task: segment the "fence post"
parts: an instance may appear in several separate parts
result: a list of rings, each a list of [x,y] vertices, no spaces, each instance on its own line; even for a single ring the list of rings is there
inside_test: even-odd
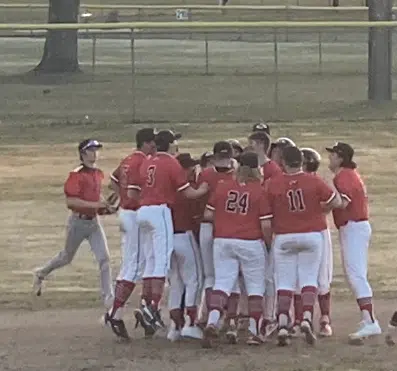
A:
[[[318,54],[319,60],[319,73],[322,74],[322,33],[323,32],[319,31],[319,36],[318,40],[319,46],[318,44],[319,50],[319,56]]]
[[[131,29],[130,39],[131,55],[131,69],[132,77],[131,75],[132,101],[131,103],[132,107],[132,123],[135,123],[136,119],[136,94],[135,87],[136,89],[135,78],[135,56],[134,29]]]
[[[278,31],[275,27],[274,32],[274,74],[275,78],[274,89],[274,102],[275,108],[277,108],[279,103],[279,76],[278,53]]]
[[[141,19],[141,8],[138,8],[137,11],[137,16],[139,22]]]
[[[208,35],[209,34],[205,33],[205,74],[208,75],[209,73],[209,50],[208,39]]]
[[[96,62],[96,46],[97,40],[96,35],[94,32],[92,39],[92,70],[93,74],[95,72]]]

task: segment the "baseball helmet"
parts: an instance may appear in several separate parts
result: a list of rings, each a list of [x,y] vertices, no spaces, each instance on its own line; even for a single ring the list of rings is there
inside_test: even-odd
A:
[[[317,172],[320,165],[321,157],[319,153],[315,150],[312,148],[301,148],[301,153],[302,151],[304,161],[303,162],[304,166],[308,172]]]
[[[281,147],[286,146],[293,146],[295,147],[296,145],[290,138],[286,137],[281,137],[277,139],[276,139],[275,143],[281,146]]]

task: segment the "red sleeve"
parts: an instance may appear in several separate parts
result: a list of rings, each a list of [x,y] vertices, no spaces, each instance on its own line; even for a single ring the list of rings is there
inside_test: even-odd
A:
[[[197,184],[199,187],[202,183],[207,182],[206,178],[207,178],[206,174],[207,174],[206,170],[204,170],[200,172],[197,178]]]
[[[219,189],[219,187],[217,191],[212,193],[207,203],[206,208],[207,208],[212,211],[214,211],[215,210],[217,195]]]
[[[71,172],[68,177],[64,185],[64,192],[67,198],[68,197],[79,197],[81,188],[80,187],[80,180],[79,173],[75,172]]]
[[[175,159],[173,162],[172,168],[172,172],[174,184],[177,191],[182,191],[190,186],[190,184],[187,179],[187,176],[184,170],[177,160]]]
[[[329,186],[328,186],[324,180],[317,176],[316,175],[318,184],[317,187],[317,191],[319,196],[320,202],[330,203],[335,197],[336,195],[335,191]]]
[[[262,194],[262,196],[260,202],[260,219],[263,220],[269,219],[273,218],[272,196],[271,191],[271,184],[270,179],[268,183],[267,181],[267,188]]]
[[[342,198],[346,199],[349,202],[351,202],[352,194],[352,189],[351,189],[349,180],[345,173],[341,172],[343,173],[341,173],[334,177],[334,184],[336,188],[339,192]]]
[[[126,175],[127,181],[127,187],[128,189],[132,189],[141,190],[142,182],[142,175],[141,173],[144,161],[145,160],[137,159],[131,163],[129,167]]]

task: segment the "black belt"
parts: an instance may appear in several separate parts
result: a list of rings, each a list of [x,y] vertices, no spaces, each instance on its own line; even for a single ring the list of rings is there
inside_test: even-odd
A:
[[[91,220],[95,219],[96,216],[92,216],[83,214],[77,214],[77,216],[79,219],[86,220]]]
[[[174,231],[174,234],[184,234],[188,231],[181,231],[178,230]]]

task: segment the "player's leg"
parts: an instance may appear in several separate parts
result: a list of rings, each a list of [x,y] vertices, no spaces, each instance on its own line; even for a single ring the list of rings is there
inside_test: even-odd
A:
[[[181,301],[185,288],[181,275],[181,269],[183,262],[183,257],[180,253],[180,248],[184,241],[179,238],[182,235],[174,235],[174,251],[171,258],[171,264],[169,278],[168,307],[171,321],[167,336],[167,340],[174,341],[179,340],[181,336],[181,331],[184,325],[184,319],[183,312],[181,308]]]
[[[265,268],[266,266],[264,249],[261,241],[240,241],[238,253],[238,258],[240,263],[242,275],[243,275],[248,297],[249,323],[249,333],[248,344],[253,345],[261,344],[264,340],[260,333],[260,320],[262,316],[262,309],[263,293],[265,290],[265,283],[263,278],[265,274]]]
[[[180,247],[178,250],[182,257],[180,270],[185,289],[186,323],[182,330],[182,336],[197,339],[202,339],[202,330],[196,325],[198,306],[200,303],[200,295],[202,291],[203,277],[199,247],[193,233],[190,231],[180,235],[181,242]],[[178,249],[175,244],[175,249]]]
[[[239,286],[240,290],[240,297],[238,305],[238,331],[245,332],[248,330],[249,324],[249,315],[248,300],[248,296],[244,280],[244,278],[241,272],[240,273],[238,279]]]
[[[316,301],[318,285],[318,279],[322,255],[323,243],[323,235],[319,232],[315,232],[313,233],[301,233],[297,242],[300,247],[298,254],[298,281],[300,285],[302,300],[302,313],[303,311],[301,326],[301,330],[305,335],[306,340],[309,344],[313,344],[316,340],[313,328],[313,318],[314,306]]]
[[[292,328],[290,329],[290,333],[291,337],[299,337],[300,333],[300,325],[302,321],[303,317],[302,304],[302,299],[299,282],[297,282],[296,285],[296,289],[294,293],[293,300],[293,314],[294,319]]]
[[[229,239],[215,239],[214,242],[214,256],[213,254],[215,273],[215,283],[210,297],[208,321],[205,330],[204,328],[203,347],[210,347],[212,339],[217,337],[219,332],[220,322],[225,310],[229,296],[237,279],[239,270],[239,263],[235,256],[234,251],[235,246],[233,240]]]
[[[351,340],[361,339],[369,336],[381,334],[381,329],[375,317],[373,307],[372,290],[367,278],[368,252],[371,234],[371,228],[368,222],[349,222],[347,225],[340,228],[339,232],[341,247],[342,261],[348,281],[357,299],[357,302],[361,312],[361,319],[362,321],[358,330],[350,335]]]
[[[199,319],[199,323],[202,324],[206,323],[208,318],[208,309],[210,298],[211,292],[215,281],[213,253],[213,225],[210,223],[201,223],[200,227],[199,238],[199,242],[202,259],[204,275],[204,297],[201,303],[200,314]]]
[[[151,282],[151,292],[152,296],[151,309],[157,322],[161,328],[165,328],[159,308],[159,305],[164,293],[165,284],[165,280],[168,275],[173,251],[174,235],[171,211],[165,204],[160,206],[156,207],[156,213],[148,215],[154,228],[153,235],[154,267]]]
[[[238,312],[238,307],[240,296],[240,288],[238,276],[237,276],[232,288],[230,295],[229,295],[226,307],[224,319],[221,330],[224,333],[229,344],[236,344],[238,340],[237,322]]]
[[[89,234],[89,228],[90,221],[82,220],[72,214],[68,219],[66,230],[66,237],[64,249],[61,251],[52,259],[41,268],[36,269],[34,276],[34,280],[33,289],[37,296],[40,296],[42,291],[42,282],[52,271],[60,268],[70,263],[73,259],[77,250],[83,241]]]
[[[152,301],[152,290],[151,283],[155,264],[153,244],[153,227],[148,223],[144,217],[146,212],[142,212],[140,208],[137,215],[139,228],[139,241],[140,249],[143,254],[145,263],[142,278],[142,288],[140,306],[134,310],[134,315],[136,319],[136,327],[140,324],[143,328],[145,332],[145,336],[152,336],[156,329],[155,319],[152,312],[149,308]]]
[[[137,281],[141,278],[142,255],[143,255],[139,249],[139,229],[137,221],[137,216],[135,211],[122,209],[119,213],[119,217],[121,236],[121,243],[122,259],[120,271],[116,281],[115,290],[115,296],[112,307],[105,315],[105,322],[108,322],[111,326],[116,335],[120,336],[120,332],[114,331],[121,327],[125,328],[123,320],[123,310],[127,301],[134,289]]]
[[[106,236],[102,227],[98,219],[93,221],[91,233],[88,237],[88,241],[91,249],[99,265],[100,275],[100,279],[102,298],[107,309],[112,305],[114,297],[114,293],[113,289],[109,253]]]
[[[330,286],[332,281],[333,267],[332,244],[331,237],[329,229],[327,229],[322,232],[323,238],[323,249],[320,267],[318,282],[318,301],[321,315],[320,320],[320,326],[319,335],[325,337],[332,336],[332,331],[330,315],[331,294],[330,290]]]
[[[276,282],[277,298],[278,339],[278,344],[281,346],[287,345],[289,340],[289,334],[288,330],[290,323],[290,310],[297,280],[297,275],[298,257],[296,239],[296,234],[287,234],[285,235],[276,235],[273,246],[274,260],[274,266]]]
[[[274,253],[272,249],[269,250],[265,249],[266,264],[265,277],[265,291],[263,299],[263,320],[261,328],[261,333],[267,337],[269,337],[277,330],[276,311],[276,289],[275,284],[274,261]]]

